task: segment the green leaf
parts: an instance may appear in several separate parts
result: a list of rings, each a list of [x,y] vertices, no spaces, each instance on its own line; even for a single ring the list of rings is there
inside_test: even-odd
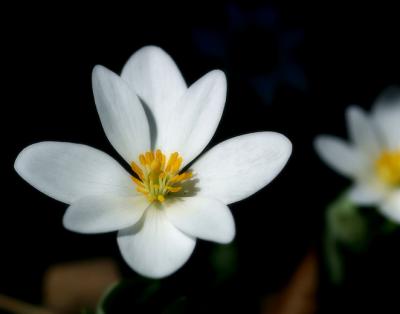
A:
[[[136,306],[145,304],[157,293],[160,288],[160,282],[157,280],[153,280],[137,277],[133,280],[124,280],[111,286],[104,294],[99,303],[95,314],[102,314],[115,313],[114,308],[118,308],[123,305],[126,305],[133,309]]]
[[[188,301],[187,297],[181,297],[179,298],[168,305],[162,313],[163,314],[183,314],[188,313]]]
[[[329,277],[333,283],[337,285],[343,282],[344,275],[344,261],[342,256],[340,252],[340,249],[335,240],[329,232],[325,232],[324,247],[325,258],[329,275]]]
[[[238,266],[238,257],[237,248],[235,242],[231,242],[233,243],[222,245],[216,245],[213,250],[210,257],[212,265],[216,273],[216,281],[219,282],[225,281],[236,273]]]
[[[399,226],[400,225],[396,222],[390,220],[386,220],[382,225],[381,230],[383,234],[391,234],[396,231],[398,230]]]
[[[366,215],[347,197],[347,193],[344,193],[328,206],[325,217],[326,221],[326,226],[324,238],[324,251],[325,259],[329,276],[332,282],[337,285],[342,283],[345,276],[346,266],[346,262],[343,249],[347,249],[347,252],[359,253],[365,250],[370,240],[370,234],[369,230],[370,224]]]
[[[341,196],[328,207],[326,215],[326,222],[329,235],[332,239],[346,245],[346,246],[354,251],[360,251],[365,249],[368,241],[368,221],[364,215],[360,211],[360,209],[351,202],[346,195],[345,196]]]

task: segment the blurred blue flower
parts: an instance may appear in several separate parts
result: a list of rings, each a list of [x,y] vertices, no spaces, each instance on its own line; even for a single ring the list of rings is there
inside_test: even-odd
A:
[[[263,6],[256,9],[241,9],[237,4],[229,4],[225,7],[227,14],[227,23],[222,26],[211,28],[198,28],[193,31],[193,39],[195,45],[201,54],[211,58],[221,59],[230,75],[235,78],[245,79],[249,85],[253,88],[266,104],[272,103],[275,94],[281,83],[304,92],[307,87],[307,82],[303,68],[296,59],[296,49],[300,47],[304,40],[304,30],[300,28],[292,28],[286,25],[279,11],[271,6]]]

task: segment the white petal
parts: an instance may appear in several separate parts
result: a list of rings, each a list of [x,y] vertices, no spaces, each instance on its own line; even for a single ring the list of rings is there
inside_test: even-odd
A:
[[[171,204],[166,203],[166,213],[169,220],[180,230],[194,237],[221,243],[228,243],[233,240],[235,233],[235,225],[233,217],[228,207],[220,201],[214,199],[197,196],[195,197],[184,197],[171,200]]]
[[[199,190],[197,194],[211,197],[219,200],[226,204],[228,204],[239,201],[251,195],[268,184],[282,169],[286,163],[291,153],[291,143],[286,137],[280,134],[272,132],[258,132],[232,138],[217,145],[207,152],[191,166],[197,181],[196,186]]]
[[[70,204],[78,199],[89,195],[112,194],[123,196],[133,196],[137,195],[129,175],[115,160],[106,154],[96,149],[85,145],[59,142],[40,142],[27,147],[19,154],[15,162],[15,168],[19,175],[29,183],[40,191],[53,198],[62,202]]]
[[[363,183],[356,183],[349,191],[349,198],[355,203],[359,205],[372,205],[376,204],[381,201],[384,196],[386,192],[383,186],[377,182],[376,183],[370,182],[365,182]]]
[[[134,227],[122,230],[118,234],[118,243],[123,257],[130,267],[140,274],[152,278],[159,278],[167,276],[171,274],[181,267],[188,259],[194,250],[195,244],[195,239],[183,233],[173,226],[168,220],[164,211],[157,208],[150,207],[146,212],[144,218],[138,223]]]
[[[315,150],[316,150],[320,158],[332,168],[339,173],[345,176],[350,177],[354,177],[359,176],[361,172],[363,172],[366,167],[366,163],[365,158],[359,151],[342,140],[338,138],[331,136],[326,135],[322,135],[317,137],[314,143]]]
[[[96,66],[93,71],[92,80],[94,96],[98,112],[106,135],[110,142],[120,155],[129,163],[132,161],[137,161],[138,155],[150,149],[150,133],[148,121],[143,107],[138,98],[130,88],[126,82],[116,74],[101,66]]]
[[[147,112],[152,130],[152,146],[159,148],[155,142],[158,135],[165,132],[166,124],[166,120],[170,112],[174,112],[174,108],[187,89],[187,86],[180,72],[175,63],[169,55],[159,47],[152,46],[148,46],[142,48],[132,55],[124,67],[121,75],[123,79],[127,81],[131,87],[142,100],[147,108]]]
[[[396,190],[398,191],[393,192],[382,204],[380,208],[381,211],[383,215],[392,220],[400,223],[400,190]]]
[[[385,141],[386,147],[393,150],[400,149],[400,88],[389,88],[379,97],[376,103],[373,108],[372,114],[373,120],[376,125],[380,130]]]
[[[373,124],[367,116],[365,112],[359,107],[355,106],[352,106],[347,109],[346,114],[346,119],[350,137],[354,143],[357,148],[368,154],[370,154],[374,157],[379,153],[380,149],[378,134]]]
[[[177,151],[183,156],[183,166],[187,164],[200,154],[209,142],[214,134],[221,118],[225,103],[226,97],[226,78],[223,72],[218,70],[214,70],[205,75],[197,81],[191,86],[180,100],[174,110],[169,111],[169,119],[167,116],[166,130],[159,134],[159,147],[168,154]]]
[[[87,196],[73,203],[67,210],[64,216],[63,221],[64,227],[72,231],[83,233],[99,233],[120,230],[132,226],[139,221],[149,204],[147,200],[142,196],[126,198],[111,196],[100,195],[96,196]]]

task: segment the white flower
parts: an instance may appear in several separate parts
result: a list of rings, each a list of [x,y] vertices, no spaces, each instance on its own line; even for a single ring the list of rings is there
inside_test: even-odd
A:
[[[134,270],[143,275],[156,278],[170,275],[185,263],[193,251],[197,238],[228,244],[234,238],[235,230],[234,220],[227,205],[244,199],[268,184],[283,168],[291,153],[291,142],[281,134],[270,132],[260,132],[239,136],[218,144],[193,163],[188,170],[184,170],[202,151],[212,138],[222,115],[226,96],[226,79],[224,73],[218,70],[209,72],[188,88],[173,60],[161,48],[149,46],[139,50],[129,59],[120,77],[102,66],[96,66],[93,71],[93,87],[96,106],[106,135],[112,145],[131,167],[135,175],[130,174],[107,154],[85,145],[59,142],[41,142],[25,148],[16,159],[15,168],[19,175],[38,190],[59,201],[70,204],[63,219],[64,226],[70,230],[82,233],[96,233],[118,231],[118,245],[125,260]]]
[[[360,205],[378,206],[381,212],[388,218],[400,222],[400,99],[398,89],[391,88],[384,93],[378,99],[373,107],[371,114],[367,115],[361,108],[354,106],[349,107],[346,112],[347,126],[349,132],[351,143],[347,143],[336,137],[321,135],[315,140],[315,148],[321,158],[336,171],[354,181],[353,185],[349,191],[349,196],[352,201]]]

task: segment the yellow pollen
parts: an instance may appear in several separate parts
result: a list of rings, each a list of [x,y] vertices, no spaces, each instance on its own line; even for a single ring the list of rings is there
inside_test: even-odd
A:
[[[392,186],[400,186],[400,150],[395,151],[384,151],[376,161],[375,164],[376,170],[379,177],[383,182]]]
[[[132,176],[132,179],[136,186],[137,191],[145,195],[149,202],[157,201],[161,203],[165,201],[166,197],[169,193],[176,193],[182,189],[182,183],[187,180],[193,177],[191,171],[180,173],[180,169],[183,161],[182,157],[176,152],[172,153],[169,158],[159,150],[155,151],[149,151],[139,155],[140,167],[136,162],[131,162],[131,168],[136,176]]]

